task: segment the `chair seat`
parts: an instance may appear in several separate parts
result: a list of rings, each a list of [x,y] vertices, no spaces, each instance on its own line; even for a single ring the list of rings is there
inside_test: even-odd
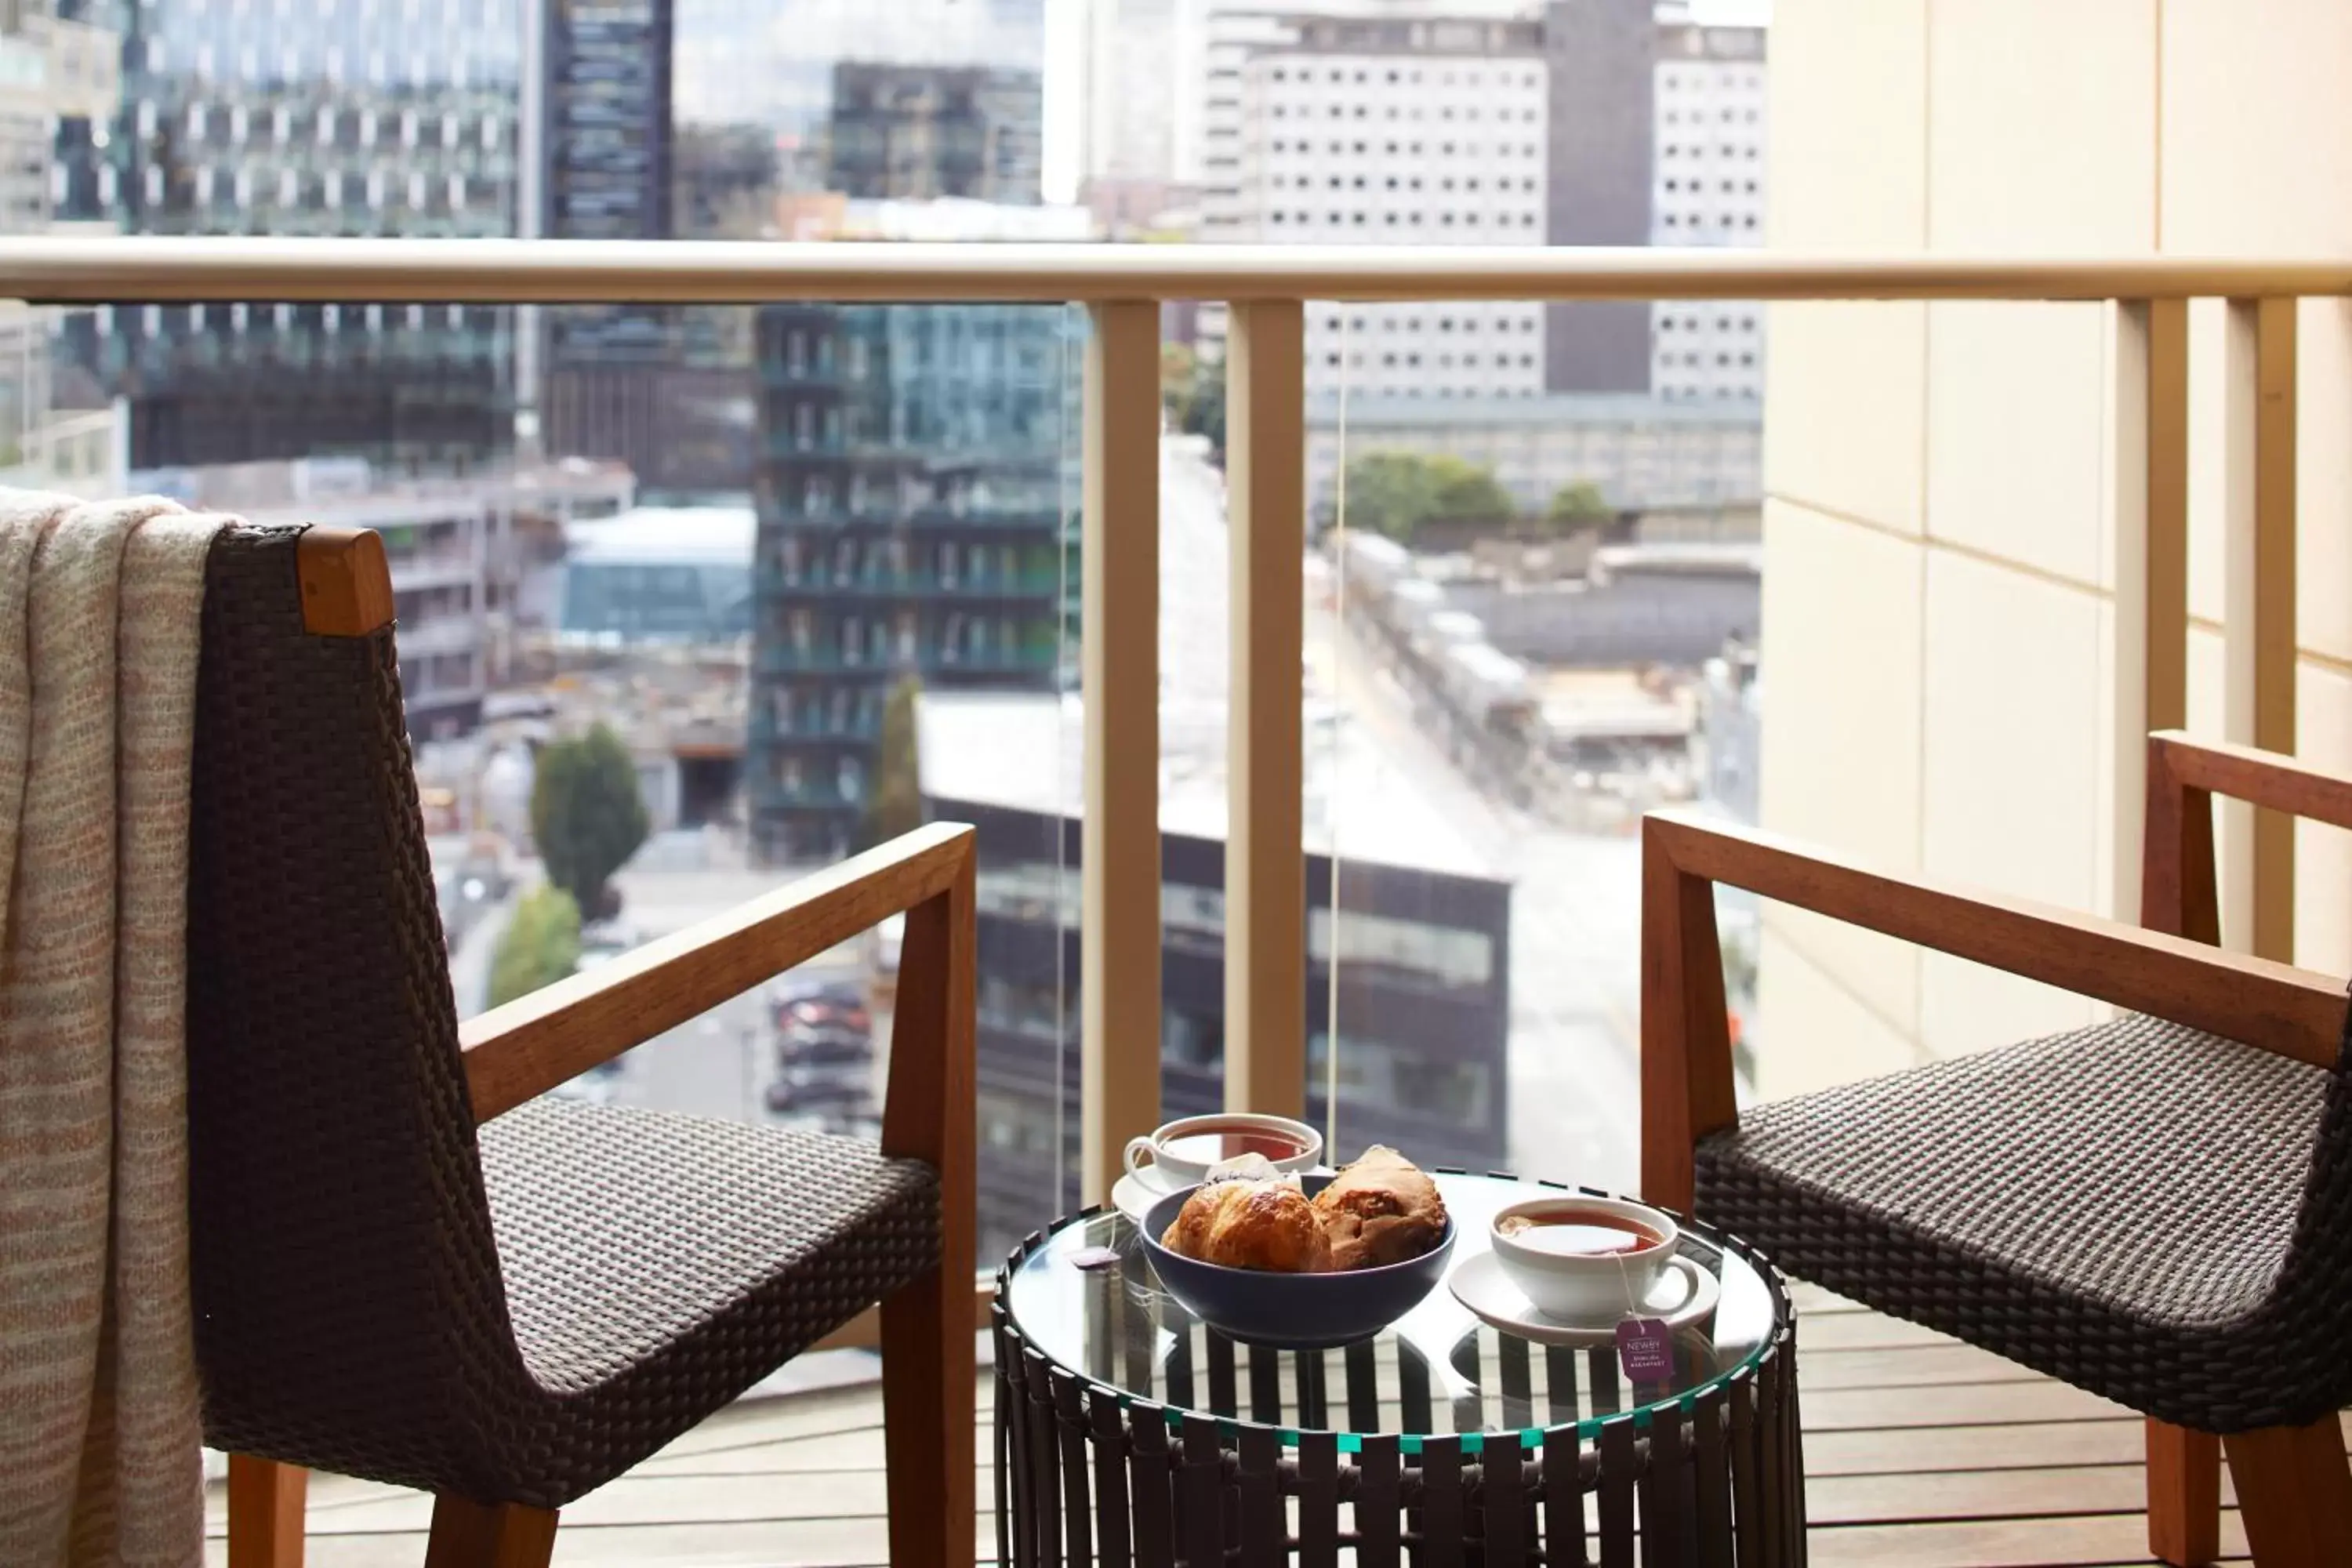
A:
[[[941,1198],[935,1172],[921,1162],[885,1158],[873,1144],[822,1134],[747,1127],[665,1112],[541,1099],[494,1120],[478,1130],[481,1160],[516,1345],[541,1395],[529,1422],[530,1439],[494,1454],[502,1500],[554,1507],[624,1469],[732,1399],[793,1354],[936,1265]]]
[[[2218,1432],[2314,1417],[2341,1402],[2347,1357],[2329,1325],[2344,1307],[2280,1290],[2331,1073],[2176,1025],[2137,1016],[1763,1107],[1697,1147],[1697,1213],[1757,1244],[1794,1273],[1886,1312],[1917,1321],[2151,1415]]]

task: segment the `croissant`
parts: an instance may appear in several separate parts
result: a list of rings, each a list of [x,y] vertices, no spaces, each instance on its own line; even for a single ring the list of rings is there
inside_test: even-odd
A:
[[[1446,1210],[1433,1181],[1394,1150],[1375,1144],[1339,1174],[1312,1202],[1330,1247],[1333,1268],[1344,1270],[1381,1266],[1419,1257],[1438,1245],[1446,1223]]]
[[[1314,1207],[1296,1184],[1278,1181],[1230,1180],[1202,1185],[1190,1195],[1160,1240],[1168,1249],[1195,1259],[1234,1268],[1288,1272],[1328,1272],[1333,1267],[1329,1246]]]

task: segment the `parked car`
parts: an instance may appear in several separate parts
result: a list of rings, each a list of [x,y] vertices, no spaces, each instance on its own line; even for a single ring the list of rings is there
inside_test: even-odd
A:
[[[772,1112],[829,1111],[842,1115],[863,1115],[871,1113],[871,1092],[868,1076],[862,1072],[854,1076],[832,1075],[811,1077],[781,1076],[768,1087],[765,1099]]]
[[[864,1067],[871,1061],[873,1052],[869,1037],[864,1032],[828,1026],[795,1026],[779,1036],[777,1051],[779,1067],[790,1067],[799,1064]]]
[[[869,1034],[871,1026],[870,1014],[862,1004],[843,1004],[828,1000],[812,999],[789,1003],[778,1011],[776,1021],[778,1028],[799,1026],[833,1026],[853,1030],[862,1035]]]

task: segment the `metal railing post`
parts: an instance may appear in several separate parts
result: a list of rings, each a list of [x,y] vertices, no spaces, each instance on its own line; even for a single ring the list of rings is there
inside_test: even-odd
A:
[[[2252,740],[2257,746],[2289,754],[2297,750],[2297,300],[2264,299],[2255,308],[2255,382],[2252,573]],[[2260,956],[2293,963],[2294,944],[2294,824],[2289,815],[2257,807],[2252,825],[2252,952]]]
[[[1160,307],[1143,300],[1092,305],[1084,395],[1081,672],[1085,724],[1081,892],[1081,1195],[1087,1205],[1106,1201],[1121,1171],[1124,1144],[1159,1121],[1160,1048],[1160,905],[1158,805]]]
[[[2138,910],[2147,734],[2186,723],[2189,614],[2188,573],[2188,308],[2185,300],[2118,300],[2115,345],[2112,544],[2115,574],[2115,610],[2111,659],[2115,686],[2111,731],[2113,829],[2110,843],[2112,914],[2132,920]]]
[[[2291,298],[2238,299],[2229,301],[2223,372],[2226,433],[2223,452],[2226,665],[2223,735],[2231,741],[2291,754],[2296,748],[2296,301]],[[2294,943],[2294,824],[2279,814],[2231,801],[2221,815],[2222,930],[2225,945],[2261,956],[2290,961]]]
[[[1225,857],[1225,1103],[1227,1108],[1298,1116],[1305,1107],[1306,940],[1301,726],[1305,523],[1304,308],[1298,300],[1236,304],[1233,309],[1227,363],[1231,651],[1228,747],[1228,824]]]

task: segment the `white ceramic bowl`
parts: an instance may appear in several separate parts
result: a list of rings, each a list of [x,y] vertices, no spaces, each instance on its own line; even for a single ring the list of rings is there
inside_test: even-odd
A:
[[[1510,1279],[1536,1308],[1549,1316],[1572,1321],[1618,1319],[1637,1310],[1650,1297],[1662,1272],[1675,1254],[1679,1233],[1674,1220],[1662,1211],[1625,1200],[1577,1194],[1561,1194],[1517,1202],[1500,1210],[1490,1224],[1489,1247]],[[1540,1247],[1503,1233],[1503,1223],[1515,1216],[1535,1217],[1567,1213],[1588,1214],[1635,1225],[1663,1239],[1637,1250],[1596,1256],[1567,1254]]]

